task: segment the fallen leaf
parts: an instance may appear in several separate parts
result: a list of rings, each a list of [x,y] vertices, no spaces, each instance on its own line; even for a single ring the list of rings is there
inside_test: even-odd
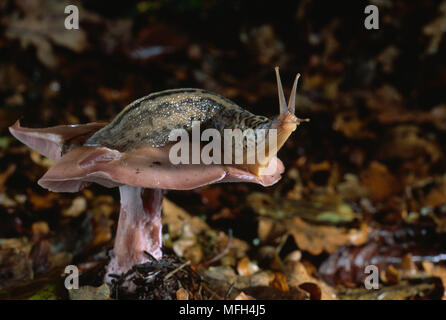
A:
[[[99,246],[108,243],[112,238],[112,228],[113,222],[104,214],[102,215],[93,215],[93,228],[94,226],[93,234],[93,238],[89,245],[90,248]]]
[[[392,265],[388,265],[382,273],[380,273],[381,278],[384,283],[389,284],[399,284],[401,280],[402,277],[399,271]]]
[[[412,125],[400,125],[395,127],[394,127],[386,134],[386,138],[379,150],[379,157],[385,159],[399,159],[406,160],[415,159],[428,156],[433,163],[444,157],[441,146],[435,141],[434,141],[422,131],[419,127]],[[398,117],[402,116],[399,112]]]
[[[446,267],[445,267],[441,265],[435,265],[431,262],[427,261],[423,261],[422,264],[426,272],[431,276],[437,277],[441,279],[443,286],[444,290],[442,299],[446,301]]]
[[[63,216],[72,218],[77,217],[84,212],[87,208],[87,202],[85,198],[81,196],[77,196],[79,197],[74,198],[70,207],[66,209],[62,210],[62,212]]]
[[[45,221],[37,221],[32,224],[31,228],[34,240],[35,239],[39,239],[47,235],[50,231],[50,229],[47,222]]]
[[[32,205],[34,211],[39,211],[49,209],[53,207],[56,201],[59,197],[56,193],[49,192],[45,194],[41,195],[37,194],[33,192],[29,189],[28,192],[28,200]]]
[[[28,256],[31,248],[30,245],[26,239],[13,239],[0,239],[0,275],[4,278],[0,282],[0,289],[4,289],[10,287],[15,286],[30,280],[34,277],[33,271]]]
[[[320,292],[320,299],[325,300],[333,300],[337,299],[336,291],[330,286],[324,282],[311,276],[308,271],[302,263],[293,261],[288,261],[286,264],[286,273],[288,281],[289,288],[301,287],[299,286],[304,285],[303,290],[308,291],[311,297],[311,290],[315,299],[317,297],[314,291],[315,289],[310,287],[308,284],[311,283],[315,285],[319,288]]]
[[[189,294],[187,290],[183,288],[181,288],[177,290],[176,295],[177,300],[189,300]]]
[[[108,285],[104,284],[98,287],[88,286],[82,286],[77,289],[73,289],[69,290],[69,296],[70,300],[110,300],[110,289]]]
[[[37,164],[46,168],[48,168],[52,167],[55,163],[56,162],[42,155],[36,151],[32,149],[30,151],[30,157],[33,162]]]
[[[439,47],[442,41],[443,35],[446,31],[446,1],[444,1],[438,6],[439,15],[436,19],[431,22],[423,27],[423,33],[430,37],[430,43],[426,50],[425,54],[431,55],[437,53]]]
[[[185,224],[189,225],[190,231],[193,234],[197,234],[205,230],[210,229],[208,225],[203,221],[197,217],[193,217],[183,209],[172,202],[165,198],[163,200],[163,223],[169,226],[169,234],[173,235],[173,236],[181,234]]]
[[[280,272],[275,272],[274,274],[274,278],[270,285],[282,291],[287,292],[290,290],[288,284],[287,280],[286,275]]]
[[[66,18],[65,7],[70,4],[78,6],[80,19],[93,21],[99,19],[97,16],[85,10],[79,1],[74,0],[70,1],[32,0],[18,0],[16,3],[23,13],[21,16],[17,10],[2,20],[7,26],[5,34],[7,38],[20,40],[21,45],[24,49],[31,45],[36,47],[38,59],[49,68],[55,68],[58,63],[57,59],[53,51],[52,44],[58,45],[79,53],[86,49],[88,44],[86,34],[82,29],[74,30],[69,30],[64,27],[64,23]]]
[[[363,287],[348,289],[340,293],[339,297],[344,300],[412,300],[418,298],[422,299],[431,295],[434,295],[431,299],[439,299],[435,296],[437,284],[428,282],[422,283],[418,283],[409,281],[405,281],[400,284],[391,286],[383,286],[376,290],[369,290]],[[422,279],[418,279],[418,281]]]
[[[259,269],[259,267],[254,263],[250,261],[248,257],[245,257],[241,260],[240,260],[237,266],[237,271],[239,275],[246,276],[250,275],[258,271]]]
[[[310,294],[310,300],[321,300],[322,294],[321,288],[316,284],[315,283],[307,282],[299,285],[299,288],[306,291]]]
[[[17,164],[9,164],[6,170],[0,173],[0,190],[2,190],[4,185],[8,179],[15,171],[17,166],[15,165]]]
[[[246,294],[242,291],[234,300],[256,300],[256,299]]]
[[[348,229],[341,227],[337,228],[337,227],[314,225],[308,223],[297,217],[292,219],[288,219],[285,224],[287,232],[292,235],[296,243],[300,250],[304,250],[314,255],[319,255],[324,251],[331,253],[343,245],[350,244],[359,245],[365,242],[369,233],[366,225],[362,225],[360,229]]]
[[[386,199],[392,195],[399,193],[402,189],[401,183],[399,181],[388,169],[384,164],[374,161],[370,164],[369,168],[361,173],[361,181],[365,187],[370,190],[371,196],[374,200],[378,201],[382,201]]]

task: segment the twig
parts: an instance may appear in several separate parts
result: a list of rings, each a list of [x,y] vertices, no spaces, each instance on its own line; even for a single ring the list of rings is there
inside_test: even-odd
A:
[[[233,289],[235,287],[236,281],[234,281],[229,287],[226,294],[225,295],[225,300],[227,300]]]
[[[188,261],[184,263],[172,271],[167,274],[164,278],[164,280],[166,280],[176,273],[177,272],[185,267],[185,266],[190,265],[191,261],[189,259]]]
[[[153,261],[157,262],[159,260],[157,259],[153,256],[153,255],[146,251],[144,251],[144,254],[148,256]]]

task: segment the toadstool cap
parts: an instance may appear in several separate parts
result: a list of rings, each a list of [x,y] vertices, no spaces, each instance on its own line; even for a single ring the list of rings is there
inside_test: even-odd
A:
[[[188,190],[214,183],[225,182],[249,182],[267,186],[272,185],[279,181],[284,170],[282,162],[275,156],[270,162],[271,174],[260,176],[256,176],[248,171],[235,166],[211,164],[185,164],[173,165],[169,159],[169,153],[171,145],[157,148],[148,146],[138,148],[129,152],[121,152],[103,147],[93,147],[81,146],[82,142],[106,124],[102,123],[95,123],[73,126],[60,126],[41,129],[22,128],[18,122],[10,128],[10,132],[19,140],[38,152],[57,161],[38,182],[41,186],[55,192],[77,192],[92,183],[97,183],[107,187],[114,187],[126,185],[148,188],[182,190]],[[72,150],[61,156],[63,148],[70,144]]]

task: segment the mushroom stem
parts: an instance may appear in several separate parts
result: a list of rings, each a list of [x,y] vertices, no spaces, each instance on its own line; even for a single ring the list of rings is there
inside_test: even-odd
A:
[[[163,193],[161,189],[149,189],[124,185],[119,187],[120,191],[121,201],[120,215],[117,228],[113,256],[108,266],[105,281],[110,284],[113,278],[109,275],[114,274],[119,275],[126,272],[131,269],[134,265],[144,263],[151,259],[144,252],[150,253],[154,258],[158,259],[162,257],[162,231],[161,213]]]

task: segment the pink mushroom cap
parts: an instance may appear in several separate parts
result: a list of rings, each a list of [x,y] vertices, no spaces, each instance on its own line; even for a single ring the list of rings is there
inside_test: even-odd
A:
[[[280,179],[284,169],[282,162],[276,157],[271,160],[270,167],[274,169],[272,175],[256,176],[248,171],[231,165],[201,164],[186,164],[172,165],[169,159],[169,152],[171,145],[157,148],[148,146],[124,153],[104,147],[91,147],[81,146],[82,141],[84,141],[96,131],[103,127],[106,123],[94,123],[72,126],[58,126],[41,129],[33,129],[21,127],[17,121],[10,129],[11,134],[23,143],[45,156],[57,161],[38,182],[42,187],[55,192],[77,192],[94,182],[107,187],[114,187],[126,185],[148,188],[183,190],[189,190],[213,183],[224,182],[249,182],[267,186],[273,185]],[[62,147],[68,142],[73,143],[73,140],[80,145],[62,156]]]

